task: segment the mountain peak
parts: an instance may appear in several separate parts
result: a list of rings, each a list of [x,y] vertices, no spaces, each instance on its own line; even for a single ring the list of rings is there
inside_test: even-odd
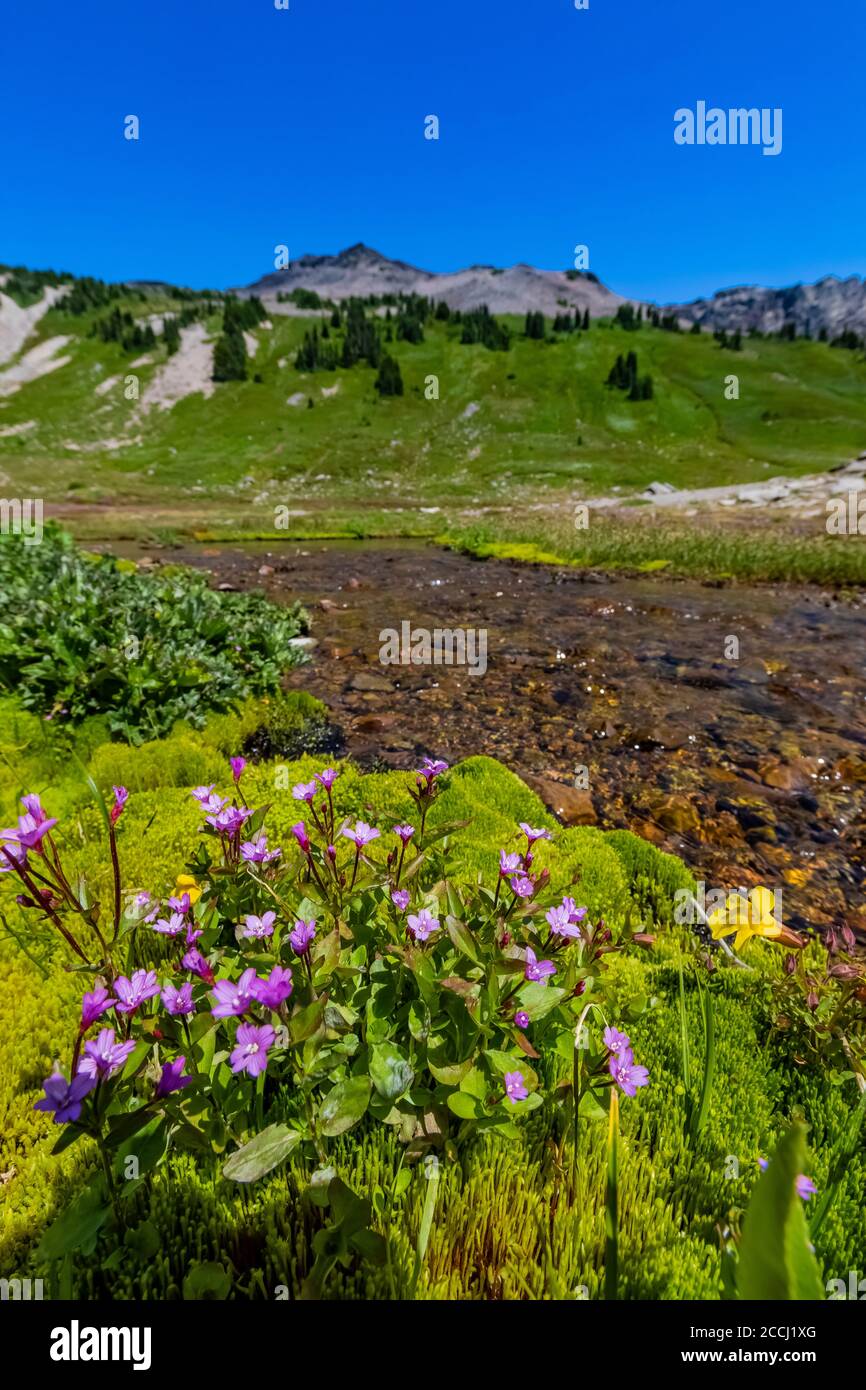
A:
[[[566,309],[588,312],[595,317],[615,313],[623,297],[613,294],[594,278],[583,274],[539,270],[523,262],[506,269],[477,264],[454,272],[438,273],[423,270],[404,261],[392,259],[359,241],[332,255],[304,255],[283,270],[269,274],[237,293],[263,297],[270,301],[269,308],[278,313],[286,295],[297,289],[314,291],[324,298],[337,300],[387,294],[418,294],[446,302],[453,310],[470,311],[485,303],[493,313],[525,314],[529,310],[539,310],[552,317]]]

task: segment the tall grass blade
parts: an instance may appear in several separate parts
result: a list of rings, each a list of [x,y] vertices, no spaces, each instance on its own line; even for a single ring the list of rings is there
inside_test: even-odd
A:
[[[437,1171],[435,1175],[429,1174],[427,1180],[427,1187],[421,1221],[416,1246],[416,1256],[413,1280],[413,1298],[415,1296],[422,1269],[425,1261],[438,1197],[438,1192],[440,1179]]]
[[[715,1038],[715,1018],[711,990],[702,987],[698,978],[704,1027],[704,1063],[700,1094],[691,1119],[691,1136],[694,1141],[699,1137],[705,1125],[708,1113],[714,1078],[716,1057]]]
[[[606,1231],[605,1272],[605,1301],[616,1301],[618,1296],[618,1185],[619,1131],[619,1112],[618,1092],[614,1089],[611,1093],[609,1124],[605,1213]]]

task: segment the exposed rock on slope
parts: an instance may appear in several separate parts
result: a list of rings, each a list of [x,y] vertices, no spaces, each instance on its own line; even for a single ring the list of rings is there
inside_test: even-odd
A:
[[[22,349],[41,319],[55,301],[63,295],[68,287],[47,287],[39,301],[25,308],[21,308],[12,298],[0,292],[0,363],[8,362]]]
[[[205,325],[196,323],[181,330],[179,348],[157,371],[142,400],[142,407],[145,411],[157,405],[162,410],[170,409],[179,401],[192,393],[201,393],[207,398],[213,394],[215,386],[212,380],[213,360],[213,344],[207,339]]]
[[[740,330],[745,332],[753,328],[763,332],[777,332],[787,323],[794,322],[799,336],[807,331],[816,338],[824,327],[831,339],[847,329],[860,334],[866,333],[866,281],[854,275],[844,279],[828,276],[811,285],[798,285],[784,289],[771,289],[753,286],[737,287],[720,291],[710,299],[700,299],[684,305],[670,306],[667,312],[675,312],[688,323],[696,322],[709,329]]]
[[[19,390],[20,387],[64,366],[72,359],[68,356],[58,356],[62,348],[72,340],[67,336],[55,336],[39,342],[11,365],[0,371],[0,396],[10,395]]]
[[[275,295],[301,288],[315,291],[325,298],[340,300],[353,296],[415,293],[446,302],[453,309],[468,310],[486,303],[493,313],[522,313],[536,309],[552,316],[566,308],[589,309],[591,317],[614,313],[624,299],[608,290],[590,273],[539,270],[523,263],[502,270],[491,266],[475,266],[452,273],[435,273],[419,269],[401,261],[390,260],[360,243],[334,256],[304,255],[284,270],[268,274],[256,283],[235,292],[241,295],[258,294],[267,304],[270,311],[280,312]]]

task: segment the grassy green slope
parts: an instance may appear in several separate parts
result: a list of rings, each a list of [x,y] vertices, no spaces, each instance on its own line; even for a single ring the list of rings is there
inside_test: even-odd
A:
[[[560,490],[602,493],[615,485],[627,492],[660,478],[680,486],[702,486],[821,469],[856,455],[866,442],[866,364],[861,355],[806,341],[746,340],[742,352],[723,350],[708,336],[677,335],[647,328],[631,334],[609,324],[594,324],[590,332],[543,343],[525,340],[518,319],[508,320],[515,336],[507,354],[460,345],[457,325],[427,324],[424,343],[387,345],[400,363],[407,393],[402,398],[379,401],[370,368],[302,375],[293,366],[294,351],[314,319],[274,317],[272,329],[257,329],[258,350],[245,383],[220,384],[211,399],[190,395],[168,411],[149,411],[124,399],[122,380],[135,356],[85,335],[102,310],[76,318],[55,308],[39,324],[37,339],[69,334],[72,362],[0,400],[0,429],[36,420],[36,428],[0,440],[0,468],[22,492],[39,483],[46,499],[175,501],[194,488],[203,500],[235,495],[242,479],[247,501],[267,490],[266,511],[281,502],[360,506],[505,504]],[[635,404],[603,384],[615,356],[636,349],[641,372],[654,376],[655,399]],[[119,304],[137,314],[158,313],[172,302],[156,297]],[[160,344],[151,364],[136,369],[144,398],[166,350]],[[740,378],[740,400],[724,400],[724,378],[733,373]],[[425,378],[439,377],[440,400],[425,400]],[[113,375],[122,378],[104,397],[95,395],[96,385]],[[286,404],[299,391],[314,401],[313,409]],[[124,448],[105,450],[105,439],[130,439]],[[206,325],[218,332],[216,315]]]

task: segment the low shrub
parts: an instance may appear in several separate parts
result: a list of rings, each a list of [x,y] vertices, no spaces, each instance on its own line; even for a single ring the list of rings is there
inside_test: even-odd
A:
[[[49,524],[39,545],[29,547],[19,535],[0,535],[0,590],[5,598],[0,623],[0,690],[14,692],[24,707],[55,721],[77,723],[97,714],[105,717],[110,734],[135,743],[167,733],[179,718],[200,727],[210,710],[228,710],[248,695],[277,691],[284,671],[304,659],[293,640],[307,628],[308,616],[299,604],[278,608],[257,594],[224,593],[210,589],[204,576],[185,569],[165,568],[151,574],[139,571],[133,562],[80,552],[65,533]]]

